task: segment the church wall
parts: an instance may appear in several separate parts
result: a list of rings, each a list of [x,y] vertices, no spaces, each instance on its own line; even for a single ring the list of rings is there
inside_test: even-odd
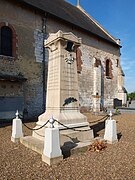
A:
[[[22,108],[26,108],[28,112],[28,116],[31,117],[39,114],[43,111],[42,106],[43,102],[42,77],[42,64],[36,62],[35,53],[35,45],[34,32],[37,27],[41,26],[42,22],[40,17],[36,16],[34,11],[32,12],[30,11],[15,5],[9,2],[2,0],[0,0],[0,22],[7,22],[11,24],[14,28],[16,32],[17,36],[17,58],[10,58],[2,56],[0,56],[0,71],[2,74],[17,75],[23,75],[27,80],[26,82],[22,82],[22,84],[24,91],[23,93],[15,93],[19,91],[17,89],[19,85],[17,86],[12,82],[6,81],[6,85],[4,86],[4,90],[9,97],[23,97],[24,103],[24,107]],[[3,83],[0,81],[0,96],[3,96],[3,90],[1,90],[2,86],[3,88]],[[11,94],[10,84],[12,83],[12,92],[14,89],[14,93]]]
[[[14,91],[21,92],[15,95],[24,97],[24,108],[26,108],[28,112],[29,117],[35,116],[43,112],[43,82],[42,84],[43,77],[43,66],[42,62],[43,58],[43,52],[42,43],[43,39],[42,26],[42,16],[35,11],[32,11],[28,9],[3,0],[0,0],[0,22],[7,22],[11,24],[14,28],[16,32],[17,36],[17,58],[12,58],[0,57],[0,72],[7,74],[16,75],[20,74],[27,78],[27,81],[22,83],[23,88],[23,92],[16,89],[16,86],[14,86]],[[89,33],[85,33],[73,26],[53,18],[49,16],[46,23],[47,29],[47,33],[55,33],[60,30],[67,32],[72,32],[78,37],[82,37],[82,44],[81,48],[82,54],[82,62],[83,60],[82,70],[81,74],[78,74],[79,84],[79,89],[80,105],[91,109],[93,105],[93,67],[94,63],[93,58],[95,57],[100,59],[103,67],[102,80],[101,96],[105,99],[104,105],[107,106],[116,95],[117,89],[117,74],[116,59],[119,59],[120,54],[119,49],[109,43],[104,42],[93,36]],[[113,79],[107,79],[104,77],[105,63],[105,58],[109,58],[112,62]],[[47,65],[48,53],[46,49],[46,74],[47,72]],[[7,85],[5,90],[10,92],[9,85]],[[4,96],[1,90],[0,91],[0,96]],[[0,83],[0,90],[2,87],[1,81]],[[13,94],[9,94],[9,96],[13,96]]]
[[[81,74],[78,74],[79,84],[79,89],[80,105],[83,106],[87,107],[88,110],[93,108],[93,70],[94,62],[93,58],[95,57],[101,60],[102,70],[102,79],[101,98],[105,107],[109,106],[112,107],[113,105],[113,99],[117,97],[117,79],[118,73],[117,60],[120,60],[120,49],[108,43],[106,43],[86,33],[85,34],[80,31],[77,29],[70,26],[67,27],[67,25],[63,23],[64,24],[59,25],[59,22],[49,19],[48,21],[47,28],[48,32],[54,33],[58,31],[60,27],[62,29],[61,30],[66,32],[70,31],[74,33],[77,37],[81,37],[82,39],[81,52],[82,50],[82,62],[83,60],[82,70]],[[113,76],[112,79],[110,79],[106,78],[105,73],[105,64],[106,58],[110,59],[112,63],[112,72]]]

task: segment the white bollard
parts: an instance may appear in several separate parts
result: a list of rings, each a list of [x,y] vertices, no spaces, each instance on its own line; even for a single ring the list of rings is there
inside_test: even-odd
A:
[[[45,133],[44,144],[44,148],[42,156],[42,161],[46,162],[49,165],[55,164],[59,162],[63,159],[63,157],[60,147],[59,129],[54,127],[53,124],[54,123],[53,116],[49,121],[51,125],[50,126],[49,128],[45,128]]]
[[[112,144],[118,142],[117,134],[116,125],[116,120],[112,120],[112,113],[110,110],[110,114],[108,115],[110,115],[110,119],[106,120],[105,125],[105,130],[104,139],[108,142],[106,143]]]
[[[11,141],[15,143],[18,142],[19,142],[20,138],[23,137],[22,126],[22,122],[20,118],[19,120],[19,114],[18,109],[16,113],[16,117],[17,118],[13,119],[12,128],[12,132]]]

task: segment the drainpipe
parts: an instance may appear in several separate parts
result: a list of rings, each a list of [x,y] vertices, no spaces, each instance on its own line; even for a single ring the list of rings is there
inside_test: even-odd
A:
[[[43,40],[43,59],[42,64],[43,70],[42,74],[43,72],[42,76],[43,74],[43,113],[45,111],[46,107],[46,74],[45,70],[46,66],[45,57],[46,59],[46,53],[44,45],[44,41],[47,37],[46,22],[47,24],[47,13],[45,13],[45,15],[43,19],[42,20],[42,26]]]

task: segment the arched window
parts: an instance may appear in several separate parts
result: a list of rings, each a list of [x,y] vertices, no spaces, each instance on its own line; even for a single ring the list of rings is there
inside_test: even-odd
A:
[[[14,29],[10,24],[2,22],[1,24],[0,22],[0,55],[14,57],[16,57],[16,33]]]
[[[113,78],[113,74],[112,69],[113,71],[112,66],[112,61],[110,59],[106,59],[105,64],[105,74],[106,78],[111,79]]]
[[[79,49],[81,48],[77,48],[76,51],[76,55],[77,69],[77,73],[81,73],[82,69],[82,65],[83,63],[81,58],[82,54],[81,50]]]
[[[106,63],[106,76],[109,77],[110,77],[110,62],[107,58]]]
[[[117,62],[116,67],[119,67],[119,59],[116,59],[116,64]]]
[[[0,43],[1,45],[1,49],[0,47],[1,51],[0,54],[3,55],[8,56],[12,56],[12,38],[13,34],[12,36],[12,30],[7,26],[3,26],[1,29],[1,39],[0,37],[1,41]]]

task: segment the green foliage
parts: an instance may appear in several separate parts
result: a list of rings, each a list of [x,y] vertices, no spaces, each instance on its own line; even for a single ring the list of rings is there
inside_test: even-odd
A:
[[[127,94],[127,98],[128,100],[131,99],[131,100],[135,99],[135,92],[132,92]]]
[[[118,108],[116,106],[115,113],[115,114],[119,114],[120,112]]]

